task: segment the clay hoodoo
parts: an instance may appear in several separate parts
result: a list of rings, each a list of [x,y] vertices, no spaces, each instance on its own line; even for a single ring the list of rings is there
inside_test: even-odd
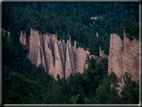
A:
[[[75,70],[77,73],[79,73],[77,72],[83,73],[83,69],[85,65],[86,67],[85,63],[87,54],[90,56],[92,56],[88,54],[90,54],[88,50],[86,51],[82,48],[80,47],[76,48],[76,42],[74,42],[73,50],[74,54]],[[95,59],[95,57],[93,54],[92,57],[94,57]]]
[[[43,37],[43,36],[44,35],[40,34],[38,40],[38,48],[39,46],[38,51],[37,63],[37,67],[39,64],[43,64],[43,65],[45,69],[46,72],[46,68],[45,57],[43,47],[43,42],[44,44],[43,40],[44,42]]]
[[[38,52],[38,44],[39,32],[36,30],[31,29],[30,38],[30,44],[29,55],[29,59],[30,59],[32,63],[36,65],[37,64]]]
[[[37,62],[36,66],[40,65],[42,62],[41,58],[42,60],[41,48],[39,45],[38,49],[38,53]]]
[[[54,52],[55,62],[54,75],[55,79],[58,73],[61,79],[62,78],[64,77],[63,73],[64,75],[63,71],[63,67],[60,54],[59,50],[58,41],[55,41],[54,44]]]
[[[21,31],[20,34],[20,40],[21,44],[27,45],[26,40],[26,32],[25,31]]]
[[[76,42],[74,42],[74,46],[71,45],[71,36],[70,38],[69,36],[70,40],[67,40],[67,44],[65,44],[65,41],[59,41],[57,40],[57,36],[54,34],[46,34],[42,35],[36,30],[31,29],[30,39],[29,44],[30,42],[29,57],[29,58],[33,64],[38,65],[42,63],[45,68],[47,72],[55,77],[56,77],[58,73],[60,77],[68,77],[70,73],[75,74],[73,73],[78,72],[82,73],[83,71],[84,66],[86,66],[85,63],[86,57],[88,53],[89,56],[89,57],[93,56],[95,59],[95,56],[89,54],[90,54],[88,50],[86,51],[82,48],[80,47],[76,48]],[[108,69],[109,73],[112,71],[116,73],[117,77],[121,80],[122,83],[122,76],[126,71],[132,74],[132,80],[136,80],[135,81],[139,79],[139,41],[135,39],[132,40],[132,41],[127,38],[125,32],[124,35],[124,41],[122,41],[119,35],[114,33],[110,35],[110,45],[109,52],[108,65]],[[25,38],[26,33],[21,32],[20,41],[24,44],[26,39]],[[101,47],[99,48],[100,52],[100,56],[107,57],[101,49]]]
[[[139,78],[139,41],[135,39],[134,39],[131,41],[128,37],[127,39],[126,34],[124,31],[124,36],[123,51],[123,57],[122,55],[123,59],[123,72],[127,72],[126,71],[130,73],[132,76],[132,80],[137,81]]]
[[[72,73],[74,74],[75,73],[75,69],[74,58],[74,54],[71,43],[71,39],[69,35],[70,41],[67,40],[67,44],[69,49],[70,57],[71,64],[72,68]]]
[[[63,39],[62,44],[64,53],[64,57],[66,54],[66,49],[67,51],[66,47],[67,48],[64,40]]]
[[[66,58],[65,71],[65,78],[66,78],[71,74],[69,73],[74,73],[72,71],[71,60],[69,50],[69,46],[67,45]]]
[[[45,39],[44,44],[45,55],[45,59],[47,71],[48,73],[54,76],[54,64],[53,55],[51,47],[51,43],[49,37],[45,35],[44,34]]]
[[[108,65],[108,69],[109,73],[112,71],[116,74],[119,79],[123,74],[122,67],[123,64],[122,61],[122,47],[123,47],[121,38],[120,37],[118,34],[113,33],[112,35],[111,33],[110,39],[110,43],[109,54]]]
[[[63,70],[64,74],[65,74],[64,70],[65,72],[65,56],[64,51],[65,53],[63,46],[61,39],[58,43],[59,45],[60,54],[63,67]]]
[[[139,41],[135,39],[134,39],[131,41],[128,37],[127,39],[126,35],[124,31],[124,39],[122,43],[122,39],[121,41],[120,36],[116,34],[111,34],[110,41],[109,55],[108,64],[108,70],[110,74],[111,70],[117,75],[118,79],[122,77],[122,74],[123,76],[125,72],[126,72],[130,73],[132,76],[132,80],[136,81],[139,80]],[[122,79],[121,82],[123,82]]]
[[[57,74],[59,74],[60,78],[64,78],[63,77],[67,78],[70,74],[70,73],[75,74],[73,73],[78,72],[82,73],[83,71],[84,66],[86,66],[85,63],[86,57],[88,53],[89,55],[89,51],[86,51],[79,47],[77,50],[76,46],[76,42],[74,47],[73,45],[72,47],[71,43],[71,37],[69,37],[70,39],[68,40],[66,45],[64,40],[60,41],[57,40],[57,36],[54,34],[38,34],[40,33],[36,30],[31,29],[30,39],[29,44],[30,42],[29,56],[29,60],[30,58],[31,62],[37,66],[40,64],[43,64],[45,71],[52,75],[57,79]],[[25,42],[21,41],[22,44]],[[21,35],[23,35],[22,32]],[[95,57],[94,55],[93,57]],[[22,39],[22,36],[21,37]]]

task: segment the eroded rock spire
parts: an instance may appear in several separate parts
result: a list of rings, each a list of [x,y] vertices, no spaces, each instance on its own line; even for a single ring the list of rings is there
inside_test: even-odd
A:
[[[89,55],[89,51],[85,51],[84,49],[79,47],[78,49],[74,46],[71,45],[71,38],[69,35],[69,41],[68,39],[66,44],[64,40],[57,41],[57,37],[55,34],[51,34],[47,33],[42,35],[43,34],[38,34],[40,33],[36,30],[31,29],[30,38],[29,42],[30,44],[29,58],[33,64],[35,64],[37,67],[39,64],[43,64],[45,71],[52,75],[56,78],[58,73],[61,79],[62,78],[64,77],[67,79],[71,72],[73,74],[78,72],[82,73],[83,71],[84,66],[86,66],[85,63],[86,57],[88,53]],[[75,44],[76,46],[76,41]],[[95,57],[94,55],[93,57]]]

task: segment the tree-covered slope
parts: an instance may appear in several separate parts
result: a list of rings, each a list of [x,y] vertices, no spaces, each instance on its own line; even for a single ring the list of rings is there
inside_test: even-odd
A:
[[[99,46],[102,46],[102,48],[107,55],[109,52],[109,43],[110,33],[116,32],[120,34],[121,38],[123,38],[123,22],[122,24],[123,19],[128,19],[134,22],[134,23],[138,23],[139,19],[139,4],[137,3],[85,3],[87,2],[79,3],[66,3],[68,2],[62,3],[38,3],[18,2],[20,3],[10,2],[12,3],[3,2],[2,5],[2,27],[7,30],[8,29],[12,31],[14,30],[15,31],[19,33],[21,30],[25,30],[29,35],[30,29],[30,28],[34,28],[43,33],[47,32],[48,33],[52,33],[57,34],[58,39],[63,39],[67,40],[68,36],[69,35],[70,35],[72,39],[72,44],[74,40],[77,40],[77,46],[82,46],[80,47],[88,48],[91,53],[92,54],[99,55]],[[95,20],[89,19],[92,17],[102,17]],[[96,32],[98,32],[99,36],[99,38],[96,37]]]
[[[123,19],[128,19],[133,22],[128,25],[128,26],[124,24],[126,30],[130,24],[134,25],[138,23],[138,3],[33,3],[29,2],[25,3],[18,2],[20,3],[10,2],[12,3],[2,2],[2,27],[6,30],[10,30],[10,36],[2,36],[2,104],[13,104],[17,103],[22,104],[92,104],[111,104],[115,103],[122,104],[139,104],[139,85],[135,82],[131,80],[131,76],[126,73],[124,76],[125,80],[125,84],[121,94],[122,97],[119,96],[116,89],[117,85],[117,79],[116,75],[112,72],[108,77],[108,60],[105,58],[98,58],[96,59],[87,57],[86,63],[88,64],[88,68],[82,73],[71,74],[67,79],[64,78],[60,79],[59,75],[56,81],[52,76],[47,74],[44,69],[42,65],[37,67],[32,64],[30,60],[26,58],[28,50],[25,48],[26,46],[21,45],[19,39],[21,30],[26,31],[27,35],[29,35],[31,27],[36,29],[43,33],[47,32],[57,34],[58,39],[63,39],[67,40],[69,34],[73,40],[77,40],[77,46],[81,46],[89,49],[92,54],[99,55],[99,46],[101,46],[105,53],[109,54],[109,36],[111,32],[112,34],[114,28],[120,35],[122,38],[123,28]],[[103,18],[96,19],[95,22],[89,18],[97,16],[102,16]],[[99,38],[95,36],[98,31]],[[133,32],[129,35],[134,37]],[[111,82],[114,85],[111,88]]]

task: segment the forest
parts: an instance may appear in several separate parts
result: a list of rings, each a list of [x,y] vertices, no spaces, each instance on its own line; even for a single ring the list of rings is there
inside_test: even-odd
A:
[[[127,71],[123,77],[125,83],[120,96],[117,89],[118,85],[117,75],[113,72],[108,75],[108,59],[106,58],[99,57],[99,46],[101,46],[104,51],[108,56],[109,52],[109,45],[110,33],[118,33],[123,40],[123,30],[125,29],[127,36],[131,39],[135,38],[139,39],[138,33],[139,25],[138,27],[139,19],[139,3],[85,3],[87,2],[79,3],[43,3],[21,2],[17,3],[13,2],[2,2],[2,26],[5,30],[10,31],[10,36],[6,33],[2,38],[2,103],[5,104],[139,104],[139,84],[135,81],[131,81],[131,74],[127,73]],[[85,49],[89,49],[90,53],[98,56],[95,60],[92,56],[92,58],[86,57],[86,63],[88,64],[88,68],[84,69],[83,73],[75,73],[74,75],[70,74],[70,75],[67,79],[61,78],[57,74],[57,80],[51,75],[45,72],[44,68],[42,64],[37,67],[31,63],[27,56],[28,51],[27,46],[21,44],[19,39],[21,30],[26,31],[28,37],[30,34],[30,28],[37,29],[39,32],[44,33],[48,32],[57,35],[58,39],[63,39],[67,40],[69,34],[72,39],[72,45],[74,40],[78,41],[77,42],[77,46],[83,47]],[[99,17],[96,19],[91,19],[91,17]],[[95,36],[98,32],[99,37]]]
[[[68,2],[60,3],[30,3],[26,2],[18,3],[12,2],[8,3],[3,1],[2,6],[2,27],[6,30],[10,30],[11,34],[13,31],[17,33],[16,34],[20,32],[21,30],[26,31],[27,35],[27,37],[30,33],[30,28],[32,28],[36,29],[40,32],[43,33],[47,33],[56,34],[58,38],[59,39],[63,39],[67,40],[69,35],[71,36],[72,40],[72,44],[74,43],[73,41],[76,40],[77,42],[77,47],[79,46],[89,50],[91,54],[96,54],[94,55],[99,56],[99,46],[101,46],[104,51],[108,56],[109,52],[109,44],[110,34],[114,32],[119,34],[122,39],[123,39],[123,33],[124,27],[126,27],[126,31],[130,34],[129,38],[130,37],[132,36],[137,38],[138,40],[139,29],[138,25],[139,19],[139,3],[88,3],[84,2],[80,3],[66,3]],[[97,19],[90,19],[94,17],[97,17]],[[99,37],[96,37],[96,33],[98,33]]]

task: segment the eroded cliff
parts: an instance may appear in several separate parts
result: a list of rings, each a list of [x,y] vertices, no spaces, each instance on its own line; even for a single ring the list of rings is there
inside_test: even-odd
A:
[[[29,49],[30,47],[29,52],[29,58],[33,64],[37,65],[38,53],[39,46],[38,45],[39,41],[38,43],[39,39],[39,32],[36,30],[31,29],[30,36],[30,42]]]
[[[57,35],[53,34],[41,34],[36,30],[31,29],[30,37],[26,38],[26,33],[21,31],[20,36],[20,40],[22,44],[26,44],[29,45],[29,58],[33,64],[37,65],[38,66],[39,64],[43,64],[45,71],[52,75],[56,78],[57,74],[59,74],[61,78],[63,77],[67,78],[70,74],[71,73],[73,74],[78,72],[82,73],[83,72],[83,68],[86,67],[87,69],[87,65],[85,64],[86,56],[90,54],[88,50],[86,51],[82,48],[76,48],[76,41],[74,41],[74,46],[71,45],[71,39],[69,36],[69,41],[68,39],[66,44],[64,40],[57,41]],[[126,37],[126,33],[124,31],[124,40],[122,41],[119,35],[114,33],[110,35],[110,41],[109,56],[106,55],[101,48],[99,46],[100,56],[108,58],[108,68],[109,74],[111,71],[115,72],[118,78],[119,82],[123,82],[122,77],[126,71],[132,75],[132,80],[136,81],[137,80],[139,79],[139,41],[135,39],[131,40],[130,40]],[[95,57],[94,55],[90,55],[91,58],[91,56]]]
[[[124,31],[124,37],[123,52],[123,69],[122,67],[123,72],[127,72],[126,71],[130,73],[132,76],[132,80],[136,81],[137,80],[139,79],[139,41],[135,39],[132,40],[132,41],[126,37],[126,33]]]
[[[66,44],[64,40],[57,41],[57,36],[54,34],[49,34],[47,33],[42,35],[36,30],[31,29],[30,37],[29,44],[30,42],[29,49],[29,58],[33,64],[35,64],[37,67],[40,63],[41,64],[44,66],[46,72],[47,72],[52,75],[56,78],[58,73],[61,79],[62,78],[64,77],[67,78],[72,72],[73,76],[75,72],[79,72],[82,73],[83,71],[84,66],[88,67],[85,64],[85,62],[87,54],[91,54],[87,51],[83,50],[83,48],[76,48],[76,41],[74,46],[71,45],[71,37],[69,37],[69,41],[68,39]],[[21,31],[21,33],[20,40],[22,44],[26,44],[25,41],[26,33]],[[90,55],[94,57],[96,56],[92,55]]]
[[[126,72],[130,73],[132,76],[132,80],[136,81],[139,80],[139,41],[135,39],[132,40],[132,41],[126,37],[126,33],[124,31],[124,38],[123,42],[118,34],[111,34],[110,39],[109,57],[108,60],[108,69],[109,73],[112,71],[117,75],[119,82],[123,82],[122,78],[122,74],[123,76],[125,72]]]
[[[75,71],[78,72],[83,73],[83,71],[84,65],[87,69],[87,65],[85,63],[86,58],[87,54],[89,55],[90,54],[88,50],[86,51],[82,48],[80,47],[76,48],[76,43],[75,41],[73,49],[75,56],[74,54],[75,64]],[[95,57],[94,55],[93,57]]]

